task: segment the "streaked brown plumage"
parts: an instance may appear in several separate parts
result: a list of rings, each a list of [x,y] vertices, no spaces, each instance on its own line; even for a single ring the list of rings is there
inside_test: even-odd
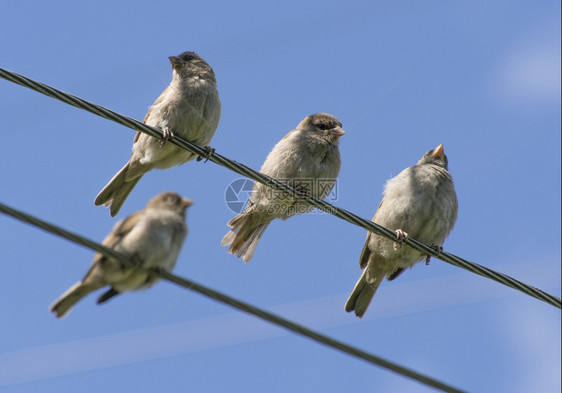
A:
[[[396,231],[399,239],[407,236],[436,247],[440,247],[452,229],[457,219],[458,203],[452,178],[448,171],[448,161],[443,149],[443,144],[426,153],[417,164],[406,169],[388,181],[385,187],[384,196],[373,218],[373,222]],[[395,242],[369,232],[360,257],[360,267],[365,269],[357,283],[345,306],[347,312],[355,311],[356,316],[362,317],[367,309],[379,285],[386,276],[388,280],[393,280],[406,269],[425,259],[427,256],[408,246],[401,246]]]
[[[286,183],[317,198],[324,199],[329,194],[335,183],[340,167],[339,138],[346,133],[341,129],[341,122],[333,116],[325,113],[318,113],[306,117],[298,126],[278,142],[265,160],[260,172]],[[228,226],[232,228],[222,239],[221,245],[230,246],[228,252],[242,258],[247,264],[252,257],[259,240],[273,219],[279,218],[284,220],[296,214],[308,212],[312,210],[309,204],[290,197],[285,193],[277,191],[260,183],[255,183],[246,210],[228,222]]]
[[[214,71],[207,62],[193,52],[185,52],[177,56],[170,56],[173,72],[173,78],[170,84],[162,93],[150,108],[143,121],[146,124],[163,130],[165,136],[169,139],[176,135],[199,145],[206,146],[211,142],[219,123],[221,111],[221,105],[217,89]],[[110,207],[110,216],[115,216],[132,190],[145,173],[153,169],[166,169],[192,160],[197,156],[170,143],[165,143],[144,133],[137,132],[133,145],[132,154],[128,162],[110,181],[96,197],[95,204]]]
[[[186,217],[186,209],[194,202],[171,192],[166,192],[156,196],[148,202],[146,208],[118,222],[102,244],[133,259],[141,266],[146,268],[158,267],[170,272],[174,267],[178,256],[187,234]],[[99,304],[122,292],[150,287],[156,282],[156,278],[135,268],[127,267],[118,262],[97,252],[90,269],[83,279],[70,288],[54,302],[50,309],[59,318],[64,317],[74,304],[89,293],[105,286],[111,286],[98,300]]]

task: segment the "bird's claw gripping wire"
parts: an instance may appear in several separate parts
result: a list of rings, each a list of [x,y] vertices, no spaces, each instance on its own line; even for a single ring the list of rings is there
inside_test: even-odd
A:
[[[160,141],[160,145],[163,146],[165,145],[167,141],[171,141],[174,137],[174,135],[172,131],[167,127],[163,127],[165,128],[162,128],[162,134],[163,139]]]
[[[440,245],[431,245],[430,247],[434,249],[439,256],[443,251],[443,247]],[[427,255],[426,257],[425,264],[428,265],[429,265],[430,259],[431,259],[431,255]]]
[[[394,250],[398,250],[401,246],[408,238],[408,234],[402,230],[401,229],[397,229],[396,231],[395,229],[396,236],[396,240],[393,244],[393,248]]]
[[[205,146],[204,148],[205,152],[204,155],[201,155],[197,157],[196,161],[198,161],[198,162],[204,159],[206,160],[203,162],[207,162],[210,158],[215,152],[215,149],[209,146]]]

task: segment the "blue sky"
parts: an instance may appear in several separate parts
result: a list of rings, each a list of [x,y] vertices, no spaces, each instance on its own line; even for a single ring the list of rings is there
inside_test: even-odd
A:
[[[378,205],[385,181],[416,161],[428,150],[443,142],[459,198],[459,220],[444,246],[449,251],[560,296],[560,160],[560,2],[508,1],[285,2],[273,5],[260,2],[135,2],[115,4],[28,1],[3,5],[1,66],[139,119],[170,81],[171,68],[167,57],[190,49],[197,52],[215,68],[223,108],[221,122],[212,144],[218,152],[257,169],[276,142],[310,113],[327,112],[339,117],[347,134],[341,138],[342,165],[335,204],[370,219]],[[331,215],[314,213],[271,224],[248,265],[226,253],[219,243],[233,214],[225,203],[225,190],[240,176],[212,163],[193,163],[145,175],[124,205],[120,218],[139,210],[157,193],[170,189],[196,201],[187,214],[190,232],[174,272],[319,330],[326,334],[469,391],[512,392],[560,392],[560,310],[501,285],[437,260],[415,266],[395,281],[383,283],[363,320],[344,312],[343,306],[359,275],[358,259],[366,232]],[[281,330],[163,281],[148,291],[126,294],[98,307],[94,295],[86,298],[62,321],[48,312],[49,304],[86,272],[94,253],[2,215],[0,249],[3,277],[0,289],[3,311],[0,321],[0,390],[13,392],[108,391],[219,391],[427,392],[426,387]],[[101,242],[115,222],[106,209],[92,205],[96,194],[129,157],[134,131],[0,79],[2,138],[0,160],[0,201]]]

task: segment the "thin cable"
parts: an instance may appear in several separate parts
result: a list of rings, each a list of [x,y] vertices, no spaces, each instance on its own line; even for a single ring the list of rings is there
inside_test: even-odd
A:
[[[215,300],[284,328],[298,334],[309,338],[315,341],[394,372],[445,392],[463,392],[463,391],[412,370],[329,337],[272,313],[256,307],[204,286],[196,282],[173,274],[160,269],[147,269],[138,267],[126,256],[91,240],[23,212],[0,203],[0,212],[78,244],[82,245],[125,264],[127,266],[141,270],[178,285],[191,291],[195,291]]]
[[[395,232],[329,203],[309,195],[304,194],[281,182],[225,157],[215,152],[208,157],[208,159],[235,172],[278,190],[284,191],[301,200],[306,201],[317,208],[381,236],[394,240],[396,236]],[[13,72],[0,68],[0,77],[77,107],[162,140],[163,138],[161,130],[149,126],[141,122],[98,105],[61,91]],[[520,291],[552,305],[558,308],[562,308],[562,299],[501,273],[495,271],[483,266],[466,260],[446,252],[438,252],[433,248],[412,238],[408,238],[404,243],[425,254],[462,268]],[[204,148],[175,135],[172,140],[168,142],[200,156],[207,156],[207,152]]]

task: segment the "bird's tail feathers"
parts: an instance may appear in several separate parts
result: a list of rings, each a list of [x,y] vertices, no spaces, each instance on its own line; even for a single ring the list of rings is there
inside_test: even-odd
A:
[[[362,317],[366,311],[380,284],[385,276],[385,272],[382,270],[372,269],[373,271],[368,266],[365,270],[356,284],[353,291],[346,302],[345,309],[348,312],[355,311],[355,313],[358,317]]]
[[[259,240],[267,228],[270,222],[256,221],[257,216],[251,213],[242,213],[232,219],[228,224],[232,229],[223,238],[221,242],[222,247],[223,246],[231,245],[227,253],[235,254],[239,257],[242,257],[244,262],[248,263],[251,259],[259,241]]]
[[[94,283],[90,284],[85,284],[81,281],[75,284],[71,287],[58,298],[50,307],[50,311],[56,314],[57,318],[61,318],[65,316],[76,303],[91,292],[102,287],[103,285]]]
[[[119,212],[126,199],[138,182],[142,178],[142,174],[136,177],[130,178],[129,168],[129,163],[127,163],[109,182],[101,191],[95,199],[95,205],[103,205],[106,207],[110,207],[110,212],[111,216],[115,216]]]

